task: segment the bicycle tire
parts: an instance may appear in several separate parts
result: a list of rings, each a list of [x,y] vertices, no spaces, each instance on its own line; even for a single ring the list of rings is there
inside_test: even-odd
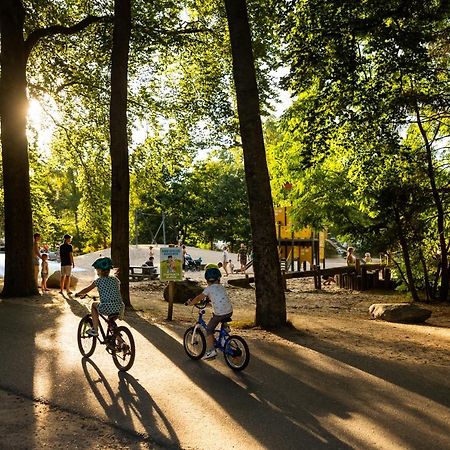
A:
[[[204,335],[202,331],[197,329],[194,336],[195,327],[193,326],[185,331],[183,339],[183,343],[184,349],[187,354],[190,358],[194,360],[198,360],[202,358],[206,351],[206,340]]]
[[[112,352],[112,356],[114,363],[119,370],[120,371],[127,371],[133,366],[135,358],[135,344],[134,339],[131,332],[127,327],[123,326],[118,326],[114,331],[114,340],[115,344],[114,348]],[[125,335],[127,337],[124,339]]]
[[[246,342],[241,336],[231,335],[225,343],[224,350],[223,352],[226,364],[234,371],[240,371],[246,368],[250,360],[250,353],[249,348]]]
[[[84,357],[90,357],[94,353],[96,346],[97,342],[97,338],[91,336],[86,333],[93,325],[92,318],[89,313],[80,320],[77,332],[77,341],[80,352]]]

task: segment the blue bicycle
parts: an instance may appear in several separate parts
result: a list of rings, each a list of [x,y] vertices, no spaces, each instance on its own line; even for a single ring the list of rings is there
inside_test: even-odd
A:
[[[230,329],[228,323],[232,319],[227,319],[221,322],[220,329],[215,329],[214,340],[214,345],[217,351],[222,351],[227,365],[232,369],[236,371],[240,371],[246,368],[250,359],[250,354],[248,345],[242,337],[235,335],[230,335]],[[202,358],[206,351],[206,339],[205,337],[207,325],[203,317],[205,313],[205,308],[208,302],[205,302],[194,305],[199,311],[198,319],[194,326],[189,327],[184,334],[183,342],[184,348],[188,356],[194,360],[198,360]]]

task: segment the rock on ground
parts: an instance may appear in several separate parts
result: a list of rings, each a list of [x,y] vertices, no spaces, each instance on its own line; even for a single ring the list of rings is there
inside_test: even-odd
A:
[[[373,318],[391,322],[408,323],[421,323],[425,321],[430,317],[432,313],[430,310],[413,305],[409,303],[388,303],[384,304],[374,304],[369,307],[369,312]]]
[[[47,287],[50,288],[60,288],[61,271],[56,271],[48,278],[47,283]],[[77,285],[79,280],[77,276],[71,275],[70,283],[70,287],[74,289],[75,289]]]
[[[174,303],[184,303],[188,300],[198,295],[203,291],[203,287],[199,285],[198,281],[187,280],[182,281],[174,283]],[[168,302],[169,294],[169,286],[166,286],[164,290],[164,299]]]

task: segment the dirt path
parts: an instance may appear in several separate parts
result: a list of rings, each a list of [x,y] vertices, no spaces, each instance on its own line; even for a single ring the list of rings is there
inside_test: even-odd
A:
[[[192,309],[175,304],[173,324],[166,323],[167,304],[162,300],[162,284],[156,281],[132,284],[132,298],[135,311],[127,314],[127,321],[138,339],[140,354],[131,374],[117,380],[117,372],[110,371],[111,362],[97,353],[95,363],[84,364],[80,377],[80,359],[76,348],[67,349],[79,316],[86,312],[88,304],[53,293],[41,297],[0,302],[3,364],[0,371],[0,448],[12,449],[71,448],[176,448],[228,448],[239,442],[238,448],[279,448],[282,436],[299,437],[297,447],[285,440],[285,448],[418,448],[432,435],[435,450],[450,446],[450,383],[448,375],[450,364],[450,310],[447,306],[432,305],[433,314],[426,325],[403,325],[369,320],[367,310],[371,303],[403,300],[396,294],[346,292],[332,286],[316,293],[308,280],[289,281],[287,297],[288,317],[294,327],[275,334],[256,329],[240,329],[239,333],[249,341],[254,357],[246,373],[238,377],[228,371],[221,361],[191,365],[183,354],[180,342],[183,330],[194,318]],[[234,305],[236,325],[245,328],[253,319],[255,306],[254,291],[227,287]],[[204,431],[212,416],[203,410],[212,396],[217,436],[230,427],[236,429],[236,436],[228,435],[223,447],[211,433],[200,434],[190,424],[189,413]],[[3,319],[19,307],[29,319],[45,319],[42,328],[23,327]],[[21,352],[15,354],[13,333],[20,333]],[[50,351],[57,349],[58,359],[53,362]]]

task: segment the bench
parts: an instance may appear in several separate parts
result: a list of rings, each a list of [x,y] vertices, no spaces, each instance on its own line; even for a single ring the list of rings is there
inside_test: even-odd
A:
[[[153,280],[153,279],[157,279],[158,277],[157,269],[155,267],[135,266],[130,266],[129,269],[129,277],[130,281],[142,281],[146,279]]]

